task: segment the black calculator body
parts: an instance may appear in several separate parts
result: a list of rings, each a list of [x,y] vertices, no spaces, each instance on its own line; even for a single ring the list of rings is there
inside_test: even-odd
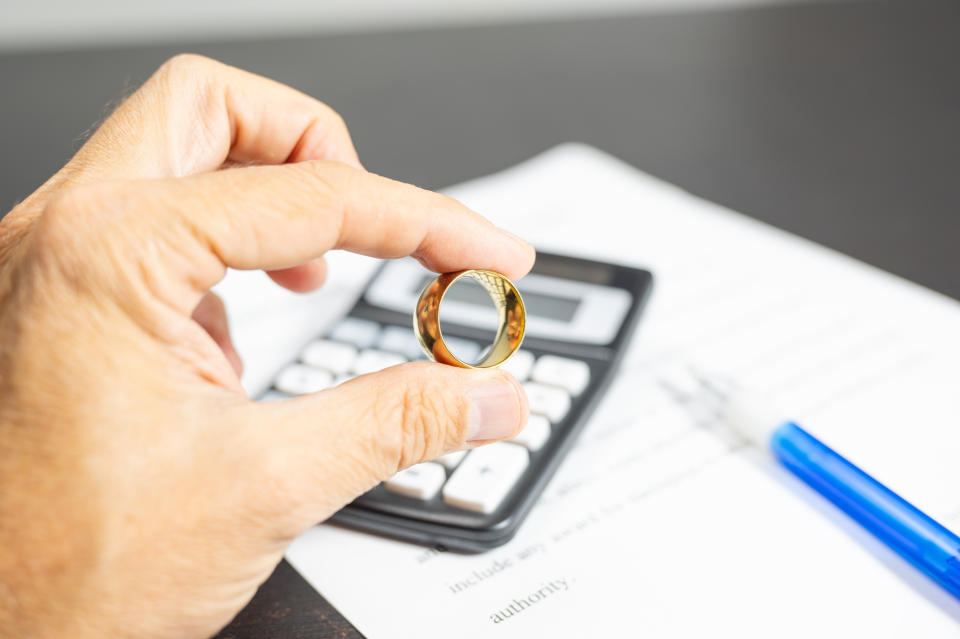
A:
[[[408,469],[356,499],[333,516],[331,521],[357,529],[453,551],[480,552],[506,543],[514,535],[608,387],[639,320],[652,287],[652,275],[645,270],[539,251],[532,273],[517,282],[527,310],[527,332],[521,348],[504,366],[524,383],[531,401],[531,421],[518,438],[455,454]],[[411,259],[386,261],[373,277],[348,315],[303,350],[300,360],[279,373],[272,389],[261,399],[276,399],[316,390],[388,365],[424,357],[413,332],[412,314],[419,292],[435,276]],[[482,348],[491,342],[495,310],[481,287],[457,289],[457,285],[448,290],[441,312],[442,334],[453,352],[465,361],[480,357]]]

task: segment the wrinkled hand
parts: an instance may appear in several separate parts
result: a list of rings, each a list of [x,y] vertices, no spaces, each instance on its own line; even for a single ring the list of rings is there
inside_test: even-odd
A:
[[[239,361],[230,343],[222,306],[209,290],[230,268],[267,270],[277,283],[299,292],[320,286],[324,277],[323,252],[338,248],[386,258],[413,255],[431,269],[489,268],[517,278],[531,268],[533,250],[450,198],[370,174],[361,167],[342,119],[328,107],[285,86],[194,55],[171,59],[109,118],[65,167],[0,221],[0,635],[23,637],[201,637],[225,625],[270,574],[291,539],[399,469],[472,444],[514,435],[526,420],[527,401],[517,381],[502,371],[464,370],[426,362],[398,366],[310,396],[263,405],[250,402],[239,385]]]

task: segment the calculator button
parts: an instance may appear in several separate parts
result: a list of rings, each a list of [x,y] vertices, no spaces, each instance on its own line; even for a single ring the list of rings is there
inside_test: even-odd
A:
[[[416,499],[430,500],[439,492],[446,479],[446,473],[443,466],[430,462],[421,463],[400,471],[391,478],[384,482],[385,487],[392,492]]]
[[[533,354],[525,350],[520,350],[512,354],[514,355],[498,367],[512,374],[518,381],[523,382],[527,380],[534,363],[534,358]]]
[[[343,374],[350,370],[357,356],[357,349],[350,344],[325,340],[315,340],[308,345],[301,356],[301,360],[307,365],[332,371],[336,374]]]
[[[300,395],[314,393],[330,387],[333,381],[333,375],[326,371],[299,364],[293,364],[282,370],[277,377],[274,383],[276,390],[289,395]]]
[[[399,353],[412,360],[423,358],[425,355],[412,329],[398,326],[387,326],[381,335],[377,345],[379,349]]]
[[[380,335],[380,325],[372,321],[351,317],[347,317],[340,321],[329,334],[329,338],[335,341],[346,342],[354,345],[359,348],[369,348],[375,345]]]
[[[529,459],[528,453],[523,447],[505,442],[499,442],[474,449],[454,472],[443,488],[443,500],[451,506],[482,513],[491,513],[496,509],[521,477],[527,467]]]
[[[529,382],[523,384],[528,396],[531,413],[545,415],[550,422],[555,424],[563,419],[569,411],[571,404],[570,395],[562,388]]]
[[[456,452],[449,453],[438,458],[435,461],[443,465],[449,470],[455,469],[461,462],[466,455],[468,451],[454,451]]]
[[[448,337],[444,336],[444,341],[448,349],[455,357],[463,362],[470,364],[476,363],[479,359],[482,347],[479,343],[464,339],[455,337]]]
[[[369,349],[360,352],[354,364],[353,371],[356,375],[362,375],[381,370],[385,368],[406,362],[407,359],[397,354],[377,350]]]
[[[588,365],[583,361],[550,355],[544,355],[536,362],[531,375],[531,379],[537,382],[558,386],[565,389],[574,396],[579,395],[588,385],[590,378],[590,370]]]
[[[551,433],[551,429],[550,424],[546,417],[532,413],[527,424],[519,434],[510,440],[515,443],[523,446],[531,451],[537,451],[544,445],[549,438]]]

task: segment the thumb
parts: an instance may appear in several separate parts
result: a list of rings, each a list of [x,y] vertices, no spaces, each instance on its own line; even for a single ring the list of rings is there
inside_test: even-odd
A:
[[[515,378],[507,372],[494,369],[464,369],[434,363],[418,362],[392,367],[378,373],[362,376],[327,391],[290,400],[251,405],[256,415],[253,423],[258,432],[257,458],[269,481],[252,482],[276,493],[263,496],[287,525],[286,534],[294,535],[333,514],[336,510],[405,467],[460,449],[515,436],[526,423],[530,412],[525,392]]]

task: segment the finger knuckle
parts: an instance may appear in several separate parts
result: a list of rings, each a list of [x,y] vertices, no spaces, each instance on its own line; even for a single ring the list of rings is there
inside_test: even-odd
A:
[[[211,109],[215,110],[219,97],[219,81],[224,65],[210,58],[195,54],[184,53],[174,56],[163,63],[149,83],[144,87],[147,95],[158,95],[162,101],[192,105],[202,114],[207,114]]]
[[[35,234],[38,242],[43,246],[58,249],[63,249],[78,243],[86,243],[86,239],[93,235],[101,233],[109,225],[106,219],[111,211],[115,211],[120,198],[120,189],[114,184],[102,183],[72,187],[60,193],[49,202],[37,225]]]
[[[119,182],[105,182],[72,187],[59,194],[48,203],[31,234],[31,255],[36,265],[53,267],[42,271],[63,275],[77,287],[91,286],[98,281],[103,283],[116,277],[121,257],[136,249],[140,234],[128,215],[132,195],[128,184]]]
[[[307,173],[314,178],[320,180],[329,185],[332,190],[341,190],[336,186],[344,181],[351,179],[354,172],[352,168],[342,163],[330,160],[307,160],[293,165],[294,167]]]
[[[160,75],[173,79],[194,78],[199,75],[205,75],[210,73],[220,64],[211,58],[197,54],[191,53],[180,53],[168,59],[160,66],[159,71]]]
[[[341,221],[346,214],[347,206],[347,194],[350,190],[354,171],[346,165],[336,162],[324,160],[310,160],[291,166],[307,179],[297,179],[301,188],[306,187],[309,191],[310,198],[317,203],[319,209],[334,217],[330,218],[338,223],[335,230],[339,231]]]
[[[445,418],[443,404],[425,388],[408,388],[401,394],[401,416],[399,421],[401,442],[398,467],[406,467],[427,457],[429,450],[437,447],[435,442],[442,437],[441,423]]]
[[[392,465],[399,469],[439,455],[458,440],[466,412],[459,398],[451,395],[434,383],[421,381],[403,386],[401,392],[397,393],[395,384],[388,384],[387,389],[388,397],[384,398],[388,405],[386,415],[382,415],[381,424],[392,431],[392,437],[383,439],[394,442],[388,450]]]
[[[345,119],[337,110],[325,103],[320,103],[322,107],[326,112],[328,116],[327,120],[328,125],[336,128],[343,132],[348,132],[348,126]]]

